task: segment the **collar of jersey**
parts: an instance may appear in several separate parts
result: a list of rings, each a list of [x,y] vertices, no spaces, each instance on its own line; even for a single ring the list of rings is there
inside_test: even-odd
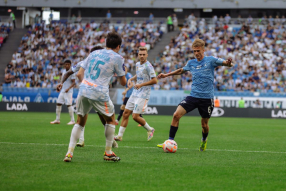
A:
[[[200,61],[199,61],[196,59],[195,59],[197,63],[201,63],[206,57],[205,55],[204,58]]]
[[[139,65],[141,66],[147,63],[148,61],[147,59],[146,62],[142,64],[141,63],[139,60]]]

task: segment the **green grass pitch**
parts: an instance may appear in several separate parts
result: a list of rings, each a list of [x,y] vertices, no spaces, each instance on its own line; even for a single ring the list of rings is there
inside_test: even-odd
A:
[[[281,119],[210,118],[210,130],[207,150],[203,152],[198,152],[201,136],[200,117],[183,117],[180,122],[180,126],[175,139],[178,144],[178,153],[164,153],[162,149],[156,148],[157,143],[161,143],[167,139],[171,120],[171,116],[144,116],[148,123],[156,129],[153,139],[147,143],[147,135],[145,130],[137,125],[131,118],[122,142],[119,142],[119,148],[113,150],[122,160],[117,163],[104,161],[103,156],[105,143],[104,130],[96,114],[90,114],[85,131],[85,148],[75,148],[74,156],[71,163],[62,162],[68,146],[72,126],[65,125],[69,120],[68,113],[61,113],[61,125],[50,125],[49,122],[55,119],[55,113],[40,113],[0,112],[0,191],[18,190],[53,190],[83,190],[148,190],[163,191],[174,190],[260,190],[286,190],[286,121]],[[118,125],[115,132],[118,132]]]

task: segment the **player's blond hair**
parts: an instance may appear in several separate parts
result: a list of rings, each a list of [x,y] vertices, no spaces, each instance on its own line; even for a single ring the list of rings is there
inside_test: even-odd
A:
[[[148,54],[148,49],[145,47],[139,47],[139,51],[146,51]]]
[[[199,39],[195,39],[195,40],[192,45],[192,48],[197,47],[202,47],[204,50],[205,44],[205,42],[203,40]]]

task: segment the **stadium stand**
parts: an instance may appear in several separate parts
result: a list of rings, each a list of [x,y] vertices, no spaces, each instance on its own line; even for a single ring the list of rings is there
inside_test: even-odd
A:
[[[3,85],[3,89],[11,91],[11,88],[17,87],[24,91],[26,87],[49,88],[54,88],[59,83],[63,66],[63,61],[66,59],[71,59],[73,64],[75,64],[87,57],[89,50],[95,46],[105,46],[105,38],[108,33],[113,30],[121,34],[123,38],[122,49],[121,47],[120,53],[125,59],[126,65],[131,71],[134,69],[136,58],[136,51],[139,46],[145,46],[149,49],[152,49],[162,36],[164,32],[161,29],[161,23],[153,24],[148,22],[136,23],[133,22],[113,25],[106,23],[98,23],[94,22],[86,23],[68,23],[65,21],[53,21],[51,25],[35,24],[22,38],[17,51],[13,54],[11,62],[7,66],[5,70],[5,82]],[[115,77],[111,84],[114,86],[117,82]]]
[[[285,18],[272,20],[271,17],[267,20],[256,20],[259,25],[255,25],[253,19],[248,18],[241,26],[236,24],[228,25],[230,22],[234,23],[239,19],[226,20],[222,16],[219,20],[215,19],[212,24],[209,19],[210,24],[206,24],[205,19],[197,19],[192,15],[186,19],[183,27],[178,35],[171,39],[170,43],[165,48],[156,58],[154,66],[157,73],[167,73],[178,68],[183,67],[187,60],[194,57],[191,48],[192,43],[195,38],[200,38],[206,41],[206,56],[212,56],[224,58],[232,57],[236,66],[232,68],[220,67],[215,71],[215,80],[214,85],[216,91],[222,91],[226,93],[222,95],[234,94],[233,92],[244,91],[246,95],[249,92],[260,92],[270,96],[282,92],[286,92],[286,56],[285,52],[286,36],[284,22],[285,24]],[[173,78],[161,79],[153,88],[157,90],[162,89],[169,90],[190,90],[192,82],[190,73],[181,76],[177,76]]]
[[[13,29],[12,24],[9,22],[0,22],[0,49],[1,49],[4,43],[5,43],[9,36],[9,34]]]

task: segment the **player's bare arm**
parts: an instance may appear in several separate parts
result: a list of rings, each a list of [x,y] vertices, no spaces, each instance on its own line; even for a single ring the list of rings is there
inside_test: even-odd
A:
[[[157,83],[157,78],[155,77],[153,77],[150,81],[139,84],[134,85],[135,90],[136,89],[139,89],[144,86],[147,86],[152,85]]]
[[[119,78],[118,76],[120,84],[123,86],[127,85],[126,84],[126,77],[124,76],[120,76]]]
[[[129,88],[132,88],[133,86],[133,82],[131,81],[137,81],[137,75],[134,75],[133,77],[128,80],[128,84],[127,84]]]
[[[85,70],[81,67],[79,71],[76,76],[77,76],[80,82],[82,82],[82,81],[84,77],[84,72]]]
[[[74,73],[72,70],[73,69],[69,69],[64,75],[61,81],[61,83],[57,85],[57,91],[60,92],[62,88],[63,84],[68,78],[70,76]]]
[[[157,76],[158,79],[165,78],[169,76],[178,75],[180,75],[186,72],[186,71],[183,70],[183,68],[179,68],[181,69],[178,69],[172,72],[166,74],[162,73]]]
[[[233,67],[232,58],[228,58],[227,60],[223,61],[222,66],[224,66]]]

